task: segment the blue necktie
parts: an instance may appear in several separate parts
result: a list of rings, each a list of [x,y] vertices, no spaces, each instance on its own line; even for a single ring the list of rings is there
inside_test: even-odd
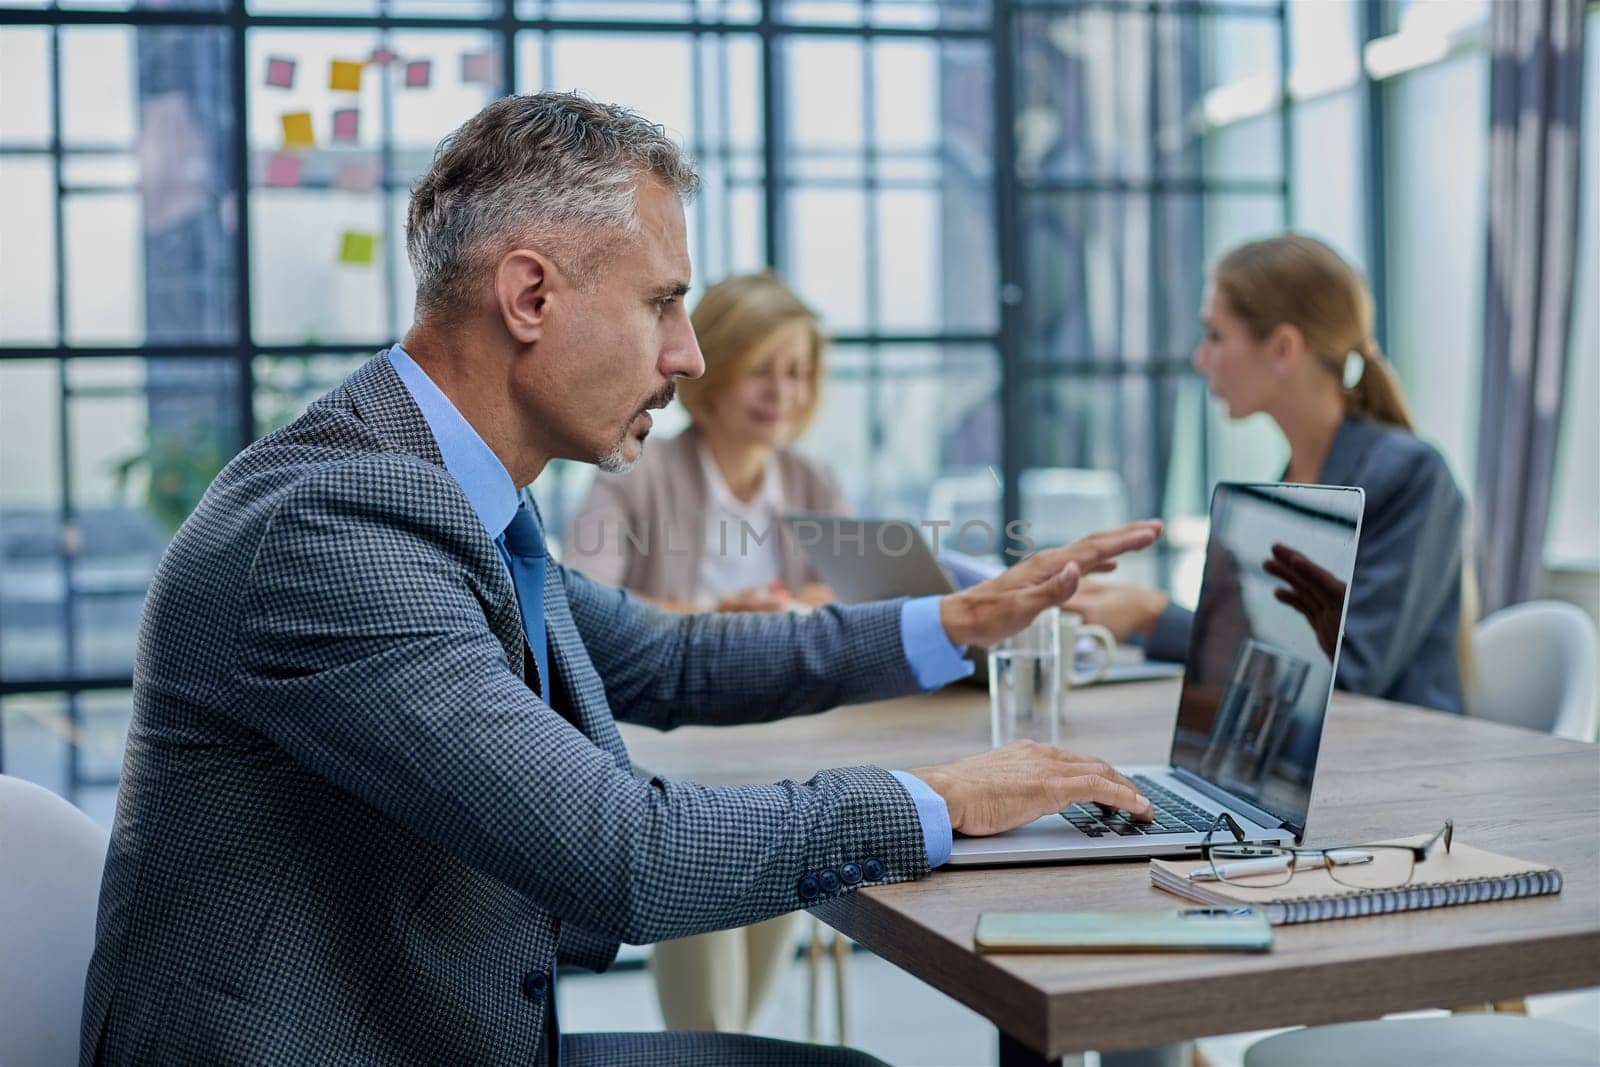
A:
[[[511,574],[521,613],[525,633],[538,668],[538,686],[547,704],[553,702],[553,687],[549,670],[544,605],[544,583],[547,555],[545,540],[529,504],[522,502],[498,542]]]

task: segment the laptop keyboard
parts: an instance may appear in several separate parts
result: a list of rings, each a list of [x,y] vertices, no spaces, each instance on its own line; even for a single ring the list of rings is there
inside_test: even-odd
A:
[[[1103,814],[1098,804],[1075,804],[1060,812],[1061,816],[1088,836],[1097,837],[1108,835],[1127,836],[1175,834],[1209,831],[1216,815],[1207,812],[1144,776],[1136,775],[1131,779],[1152,804],[1152,819],[1149,823],[1136,821],[1125,811]]]

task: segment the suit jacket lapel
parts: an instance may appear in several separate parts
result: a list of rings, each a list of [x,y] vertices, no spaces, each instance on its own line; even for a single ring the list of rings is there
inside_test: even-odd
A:
[[[624,770],[631,769],[631,764],[605,697],[604,687],[588,655],[571,614],[560,567],[552,562],[545,575],[545,610],[552,673],[560,686],[574,725],[595,744],[610,753]]]

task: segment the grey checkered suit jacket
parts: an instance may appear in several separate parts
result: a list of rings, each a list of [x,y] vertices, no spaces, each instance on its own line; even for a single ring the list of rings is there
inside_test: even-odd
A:
[[[663,614],[559,566],[548,567],[545,600],[555,689],[552,709],[525,681],[526,644],[513,587],[488,533],[447,471],[425,421],[382,354],[284,428],[246,449],[221,473],[173,541],[149,589],[139,644],[131,725],[86,992],[83,1063],[461,1064],[538,1062],[546,1043],[549,974],[558,962],[607,967],[620,940],[639,944],[753,922],[812,902],[819,882],[837,887],[918,878],[928,869],[915,805],[889,773],[872,766],[824,771],[807,782],[723,789],[633,774],[613,718],[661,728],[767,720],[915,690],[900,644],[898,603],[822,610],[808,616],[692,617]]]

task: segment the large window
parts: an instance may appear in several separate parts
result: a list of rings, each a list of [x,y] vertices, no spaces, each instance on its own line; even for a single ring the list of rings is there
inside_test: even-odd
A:
[[[1287,74],[1284,9],[1277,4],[1109,5],[1038,3],[1021,7],[1016,60],[1016,241],[1020,343],[1010,393],[1019,402],[1003,416],[1021,437],[1020,510],[1041,542],[1067,540],[1108,524],[1156,514],[1169,519],[1165,551],[1127,562],[1125,577],[1182,586],[1198,560],[1209,483],[1226,453],[1210,446],[1231,439],[1231,428],[1215,420],[1190,364],[1207,261],[1235,243],[1280,231],[1286,223],[1288,132],[1277,116],[1250,102],[1280,97]]]
[[[699,160],[705,189],[688,213],[697,289],[729,273],[776,266],[821,314],[834,342],[822,412],[801,446],[834,468],[858,512],[935,519],[1032,519],[1040,541],[1151,513],[1168,518],[1168,541],[1132,574],[1193,596],[1209,486],[1217,476],[1275,478],[1286,453],[1271,425],[1220,419],[1189,364],[1206,261],[1234,243],[1294,226],[1320,234],[1370,272],[1389,320],[1387,340],[1409,382],[1450,381],[1421,400],[1424,433],[1442,442],[1468,485],[1476,321],[1458,308],[1475,305],[1483,130],[1472,109],[1486,77],[1470,39],[1482,5],[1181,0],[0,0],[0,769],[39,780],[103,815],[109,811],[128,706],[139,609],[161,550],[219,467],[248,441],[287,420],[407,327],[413,294],[402,229],[408,191],[444,134],[503,92],[572,87],[635,108],[683,140]],[[1445,57],[1373,73],[1373,40],[1409,27],[1453,42]],[[593,471],[557,463],[534,488],[558,536]],[[1594,514],[1582,487],[1557,497],[1564,514]],[[1576,387],[1594,379],[1591,358],[1574,369]],[[1417,192],[1448,181],[1448,197]]]
[[[1379,80],[1386,110],[1388,327],[1387,342],[1419,427],[1443,453],[1460,483],[1470,489],[1475,475],[1483,315],[1462,313],[1462,308],[1480,308],[1483,300],[1488,162],[1488,55],[1484,43],[1486,4],[1473,0],[1443,7],[1415,2],[1391,5],[1387,35],[1367,49],[1368,72]]]

